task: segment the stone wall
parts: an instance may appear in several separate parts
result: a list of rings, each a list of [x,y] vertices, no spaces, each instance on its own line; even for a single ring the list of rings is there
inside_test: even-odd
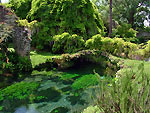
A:
[[[14,48],[18,55],[19,53],[19,55],[24,57],[27,56],[30,58],[30,45],[31,41],[29,35],[30,37],[29,32],[29,30],[27,28],[19,26],[18,25],[16,21],[18,20],[18,17],[10,10],[12,9],[9,9],[1,5],[0,6],[0,24],[5,24],[9,26],[11,26],[11,28],[13,32],[12,37]]]
[[[143,37],[145,39],[150,39],[150,32],[140,31],[139,32],[137,35],[137,37]]]

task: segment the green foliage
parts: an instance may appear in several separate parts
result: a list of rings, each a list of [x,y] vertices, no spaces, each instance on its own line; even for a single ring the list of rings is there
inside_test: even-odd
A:
[[[76,74],[63,73],[63,75],[61,75],[61,79],[64,80],[72,79],[78,77],[82,75]]]
[[[34,93],[35,90],[36,92],[37,87],[38,89],[39,84],[34,82],[19,82],[21,83],[16,83],[12,85],[7,87],[7,88],[0,90],[0,99],[1,101],[6,99],[11,100],[21,100],[28,99],[30,95]]]
[[[139,71],[134,72],[131,70],[126,71],[126,73],[122,75],[122,76],[115,79],[115,81],[112,81],[111,85],[108,88],[107,82],[108,84],[108,81],[99,79],[101,84],[100,87],[101,91],[100,92],[99,100],[98,100],[100,108],[104,110],[104,112],[111,113],[125,113],[142,112],[146,113],[150,112],[149,106],[150,102],[149,96],[150,94],[149,90],[150,88],[150,77],[146,74],[144,72],[144,67],[143,63],[139,65],[138,70]]]
[[[86,48],[91,49],[99,49],[100,51],[102,44],[101,40],[101,36],[102,35],[98,34],[96,35],[95,35],[90,39],[87,40],[85,44]]]
[[[113,3],[113,9],[114,7],[113,14],[113,18],[121,23],[124,23],[125,22],[132,25],[132,27],[135,27],[133,28],[138,27],[143,28],[144,26],[144,21],[148,19],[149,15],[149,8],[148,8],[150,3],[149,0],[114,0]]]
[[[32,70],[32,68],[31,61],[27,58],[26,57],[24,58],[20,56],[19,56],[14,52],[10,52],[8,48],[8,44],[13,40],[11,40],[13,36],[14,30],[13,32],[12,26],[11,26],[7,24],[0,24],[0,61],[1,59],[0,66],[0,74],[9,74],[7,73],[17,75],[20,73],[29,72],[33,71]]]
[[[102,111],[98,106],[90,106],[85,109],[84,110],[82,113],[104,113],[103,109]]]
[[[8,62],[8,47],[7,49],[8,45],[8,40],[9,42],[12,37],[12,34],[13,32],[11,28],[13,27],[11,26],[10,26],[7,24],[0,24],[0,62],[1,60],[0,65],[0,74],[3,74],[4,69],[3,71],[4,67],[5,69],[5,64],[9,63]]]
[[[134,52],[138,50],[140,46],[137,44],[129,42],[125,42],[122,38],[112,38],[114,39],[107,37],[100,37],[102,36],[98,34],[98,35],[93,36],[92,38],[86,41],[85,46],[89,49],[95,49],[100,50],[100,51],[109,53],[115,55],[115,56],[128,57],[132,56],[132,54],[138,54]]]
[[[136,37],[136,35],[137,31],[136,31],[133,29],[132,29],[130,24],[121,24],[123,25],[116,27],[118,28],[113,30],[113,35],[114,37],[125,38],[132,38]]]
[[[25,19],[28,14],[28,12],[29,12],[31,8],[31,4],[32,0],[9,0],[9,2],[8,7],[9,7],[14,10],[15,14],[22,19]]]
[[[54,43],[52,50],[54,53],[69,53],[76,52],[83,49],[84,47],[84,41],[82,37],[75,34],[71,35],[68,33],[64,33],[60,35],[57,35],[53,37]]]
[[[145,26],[144,31],[149,32],[150,32],[150,26],[147,27],[146,28]]]
[[[87,74],[89,75],[84,75],[73,82],[75,83],[72,84],[72,88],[75,90],[78,90],[86,88],[93,85],[96,85],[98,82],[97,76],[94,74]]]
[[[149,57],[150,55],[150,39],[145,46],[144,51],[143,49],[144,55],[145,57]]]
[[[17,21],[19,26],[23,26],[29,28],[33,30],[34,26],[36,25],[37,21],[35,20],[29,23],[28,20],[24,19],[25,20],[19,20]]]
[[[7,56],[9,60],[8,63],[6,60],[8,59],[5,59],[5,62],[1,62],[0,65],[1,70],[2,68],[2,73],[8,73],[12,74],[16,76],[20,74],[25,74],[27,72],[31,72],[32,70],[32,65],[30,60],[26,57],[22,57],[18,55],[14,52],[8,52],[7,55],[9,56]],[[2,58],[3,60],[3,57]]]
[[[33,37],[33,44],[40,49],[44,49],[49,47],[50,50],[52,45],[51,43],[52,39],[53,36],[63,34],[61,33],[67,32],[72,35],[72,34],[76,34],[85,38],[83,39],[86,40],[90,38],[92,36],[96,34],[104,34],[104,26],[96,7],[95,6],[90,0],[44,0],[45,1],[37,0],[33,0],[32,2],[32,6],[30,12],[28,16],[32,20],[37,20],[38,22],[38,31]]]

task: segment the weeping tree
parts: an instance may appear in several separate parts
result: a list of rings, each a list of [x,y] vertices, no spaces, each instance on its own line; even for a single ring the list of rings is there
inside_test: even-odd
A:
[[[53,43],[52,42],[52,37],[55,35],[57,35],[67,32],[72,35],[72,34],[76,34],[83,37],[85,41],[91,37],[96,34],[104,34],[104,26],[97,9],[95,5],[89,0],[32,0],[32,4],[30,12],[28,14],[27,18],[32,21],[35,20],[39,21],[38,22],[38,28],[36,33],[33,38],[33,45],[34,45],[39,49],[41,49],[50,48]]]

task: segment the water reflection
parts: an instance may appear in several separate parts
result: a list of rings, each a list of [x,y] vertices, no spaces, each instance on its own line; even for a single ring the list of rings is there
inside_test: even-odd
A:
[[[33,105],[31,105],[27,108],[26,106],[22,106],[16,109],[17,110],[13,113],[39,113],[35,108]]]

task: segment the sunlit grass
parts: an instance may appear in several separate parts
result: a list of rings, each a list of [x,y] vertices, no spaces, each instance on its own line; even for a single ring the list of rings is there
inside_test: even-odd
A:
[[[115,57],[113,55],[113,59],[119,59],[120,61],[120,63],[121,61],[124,66],[125,67],[121,70],[127,70],[127,68],[130,68],[134,71],[132,72],[137,72],[139,69],[138,68],[141,63],[144,63],[144,73],[149,74],[150,76],[150,61],[147,62],[147,61],[134,60],[121,58]]]
[[[60,55],[55,55],[51,53],[45,52],[41,52],[31,51],[30,53],[30,57],[32,65],[32,67],[34,67],[39,64],[42,63],[43,63],[49,58],[53,58],[60,57]]]

